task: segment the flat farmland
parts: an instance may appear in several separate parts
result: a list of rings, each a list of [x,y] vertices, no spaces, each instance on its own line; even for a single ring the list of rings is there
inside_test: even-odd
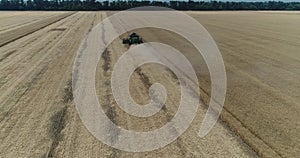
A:
[[[264,148],[268,148],[276,152],[280,157],[297,157],[300,150],[299,141],[300,143],[300,119],[299,115],[300,109],[300,68],[299,62],[300,56],[300,31],[299,12],[294,13],[288,12],[254,12],[244,13],[242,12],[234,14],[229,12],[224,14],[220,13],[212,14],[191,13],[191,15],[203,24],[213,36],[219,47],[224,59],[227,72],[228,86],[225,106],[225,110],[232,115],[229,119],[227,112],[223,112],[224,120],[230,124],[232,128],[237,120],[242,124],[236,126],[242,138],[258,151]],[[250,139],[252,136],[259,138],[261,142]],[[247,131],[241,130],[241,126],[247,128]]]
[[[185,12],[201,23],[210,33],[216,42],[222,54],[225,64],[227,75],[227,92],[225,104],[220,119],[210,133],[204,138],[198,138],[197,133],[205,114],[210,94],[210,76],[204,61],[192,45],[180,36],[168,31],[151,28],[135,30],[147,42],[155,41],[165,43],[174,47],[182,52],[193,65],[198,77],[201,91],[201,102],[196,117],[186,132],[168,146],[149,152],[132,153],[118,150],[108,146],[95,138],[85,127],[81,121],[74,105],[71,86],[72,70],[75,58],[81,42],[91,30],[95,26],[102,20],[116,12],[0,12],[0,153],[0,157],[178,157],[297,157],[300,150],[300,51],[300,12]],[[173,117],[177,110],[180,97],[180,90],[177,79],[172,72],[160,65],[150,64],[143,65],[135,71],[131,77],[129,88],[133,99],[140,104],[147,104],[149,100],[148,91],[151,84],[158,82],[165,86],[168,93],[168,98],[163,109],[157,114],[150,118],[138,118],[127,114],[118,107],[111,92],[110,82],[113,66],[128,47],[122,44],[121,37],[111,43],[98,63],[96,77],[96,86],[98,98],[101,102],[102,107],[111,120],[123,128],[140,131],[148,131],[161,127]],[[118,135],[115,129],[107,129],[116,134],[116,140]]]

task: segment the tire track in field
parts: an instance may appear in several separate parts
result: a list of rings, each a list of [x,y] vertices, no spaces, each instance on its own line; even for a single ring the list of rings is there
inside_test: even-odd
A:
[[[27,25],[23,27],[19,28],[6,32],[0,34],[0,35],[2,38],[0,41],[0,47],[1,47],[12,42],[17,40],[23,37],[33,33],[48,26],[68,17],[74,14],[75,12],[71,13],[66,13],[65,15],[61,15],[41,20],[32,24]],[[28,30],[26,31],[24,33],[24,30]],[[17,35],[15,34],[18,33]]]
[[[2,111],[12,100],[9,99],[15,99],[16,95],[19,96],[19,95],[19,91],[22,90],[22,86],[23,87],[28,84],[29,84],[34,81],[36,77],[33,77],[33,78],[27,75],[31,75],[35,76],[37,75],[31,74],[37,71],[38,67],[43,66],[42,64],[46,65],[42,68],[43,72],[42,70],[43,74],[46,69],[43,69],[48,66],[54,59],[52,58],[57,58],[57,56],[59,52],[54,53],[56,54],[51,54],[51,51],[59,45],[60,45],[61,41],[63,41],[65,36],[66,37],[69,33],[70,34],[71,29],[68,32],[63,35],[62,39],[58,41],[51,46],[53,48],[46,51],[49,52],[40,59],[39,58],[39,62],[34,62],[36,63],[34,67],[33,65],[32,67],[29,71],[28,70],[26,75],[24,75],[22,73],[21,81],[22,81],[19,85],[18,83],[18,88],[16,88],[14,92],[10,94],[10,95],[0,106],[0,111]],[[78,21],[77,19],[75,24],[71,21],[69,22],[74,24],[71,25],[78,25]],[[26,77],[29,79],[25,80],[24,80],[22,79]],[[18,100],[21,98],[17,96]],[[21,94],[23,95],[20,95],[22,97],[25,94]],[[20,77],[16,78],[20,80]],[[49,58],[46,60],[46,57]],[[11,108],[12,108],[12,106],[8,107]],[[37,73],[38,75],[41,73]],[[17,103],[16,101],[15,105]]]
[[[68,103],[73,101],[72,82],[72,80],[70,79],[64,89],[64,93],[62,99],[64,106],[58,111],[50,118],[50,123],[49,135],[51,139],[51,144],[49,149],[45,155],[45,156],[42,157],[49,158],[54,157],[55,151],[58,145],[60,140],[62,140],[63,136],[62,130],[63,130],[66,124],[67,118],[67,111]]]
[[[120,122],[123,117],[124,119],[124,115],[129,115],[126,113],[121,112],[114,107],[118,104],[114,104],[112,100],[114,99],[111,93],[111,86],[110,82],[111,76],[111,70],[112,66],[117,59],[111,59],[111,52],[109,51],[107,49],[102,53],[103,64],[102,66],[104,78],[103,82],[106,90],[103,92],[106,94],[100,93],[103,97],[104,101],[104,105],[103,106],[105,112],[106,110],[106,114],[110,119],[111,121],[118,125]],[[143,88],[147,91],[150,87],[153,84],[147,74],[143,72],[142,67],[141,69],[140,67],[136,69],[134,73],[140,78],[138,78],[142,83],[145,88]],[[119,129],[114,124],[112,127],[108,127],[108,128],[110,135],[111,139],[110,137],[112,143],[116,142],[118,139],[119,133]],[[181,139],[182,138],[178,138],[175,144],[179,150],[178,150],[182,156],[186,155],[187,151],[187,150]],[[165,120],[167,121],[172,119],[173,115],[169,113],[168,109],[167,108],[165,104],[162,108],[163,112],[161,115],[164,115]],[[125,153],[116,149],[112,148],[112,153],[109,157],[119,157],[118,155],[124,154]],[[128,120],[123,120],[122,126],[127,126],[134,118],[129,117]],[[175,134],[173,135],[178,135],[177,131],[174,127],[171,132]],[[127,49],[126,45],[122,45],[121,47]],[[133,124],[133,126],[139,126],[141,125],[137,125]],[[163,121],[161,120],[152,120],[155,121]],[[137,87],[135,88],[139,89],[142,87]],[[120,53],[118,52],[112,52],[113,53]],[[171,74],[171,76],[173,75],[175,74]],[[119,116],[120,118],[119,120],[118,118]],[[109,75],[108,73],[109,70]],[[137,93],[139,92],[134,92]]]
[[[13,92],[10,92],[9,89],[6,89],[5,93],[1,95],[2,101],[4,98],[2,97],[6,97],[4,94],[9,94],[6,99],[0,107],[2,110],[7,103],[13,101],[10,99],[17,95],[20,88],[27,82],[26,80],[30,80],[31,77],[32,79],[32,75],[36,70],[34,69],[40,69],[37,67],[39,67],[43,64],[50,64],[52,57],[56,55],[55,54],[51,54],[51,48],[55,47],[59,44],[61,40],[56,41],[52,40],[50,40],[54,42],[46,42],[49,44],[45,45],[44,46],[43,41],[40,41],[40,43],[35,43],[38,45],[42,45],[42,47],[37,51],[29,51],[27,52],[32,54],[30,55],[27,54],[25,58],[15,58],[19,60],[14,62],[15,63],[24,63],[20,60],[23,60],[27,58],[33,58],[29,56],[32,56],[33,54],[38,61],[34,59],[28,59],[35,64],[30,66],[29,70],[25,71],[23,70],[22,73],[15,77],[16,78],[8,78],[7,80],[9,79],[9,83],[4,83],[6,87],[9,86]],[[11,66],[16,67],[13,69],[7,74],[17,74],[13,71],[18,71],[19,69],[17,65],[12,63],[8,65],[5,65],[11,69]],[[66,32],[65,34],[61,34],[62,38],[68,33]],[[59,35],[59,33],[55,34],[50,34],[53,36]],[[42,54],[43,50],[46,50],[46,53]],[[14,84],[14,86],[10,85],[7,84],[12,83]],[[12,88],[16,86],[17,86],[20,85],[18,88]],[[0,68],[4,67],[4,71],[6,69],[4,65]],[[6,88],[0,86],[1,89]],[[28,79],[24,80],[25,78],[29,78]],[[71,19],[69,23],[73,22],[71,21]],[[41,55],[43,56],[39,56],[39,54]],[[20,67],[20,68],[24,69],[22,68],[24,67]],[[75,24],[77,23],[72,23]]]
[[[110,80],[111,78],[111,74],[108,74],[108,71],[111,71],[111,65],[112,59],[110,51],[106,48],[103,53],[102,56],[103,60],[104,58],[104,63],[102,66],[104,78],[105,88],[105,97],[103,107],[107,116],[114,124],[110,124],[109,128],[108,126],[107,128],[109,135],[110,142],[113,144],[117,142],[118,140],[120,130],[116,124],[117,124],[117,114],[116,109],[112,104],[111,100],[113,99],[113,95],[111,93],[111,84]],[[108,156],[113,158],[118,157],[118,152],[120,151],[114,148],[110,148],[111,152],[112,152],[110,156]],[[104,31],[105,33],[105,27],[102,27],[102,38],[105,44],[106,44],[105,36]],[[103,19],[104,18],[102,14],[101,15],[101,19]],[[103,26],[102,22],[101,25]]]
[[[139,76],[141,81],[143,82],[146,89],[149,89],[153,83],[152,83],[150,79],[147,75],[147,74],[143,72],[143,69],[139,67],[139,68],[136,69],[136,71]],[[176,144],[179,149],[180,149],[181,155],[183,155],[183,156],[187,153],[187,149],[184,146],[180,137],[178,137],[176,141]],[[167,120],[171,120],[173,117],[173,115],[169,113],[167,108],[166,105],[162,105],[164,106],[161,108],[164,112],[163,114],[165,115]],[[166,69],[170,71],[168,71],[175,80],[179,79],[175,75],[172,70]],[[174,132],[174,135],[179,135],[177,130],[173,126],[172,131],[173,134]]]
[[[34,125],[36,121],[23,122],[27,119],[33,116],[41,121],[37,125],[41,124],[47,125],[49,121],[44,119],[46,119],[50,116],[63,116],[63,111],[64,105],[62,108],[56,103],[57,95],[61,93],[61,88],[65,83],[67,78],[69,78],[69,73],[73,64],[72,59],[74,59],[76,48],[77,48],[82,37],[82,32],[87,30],[85,26],[88,24],[86,19],[90,16],[86,16],[87,18],[83,18],[76,25],[81,28],[77,31],[74,30],[78,27],[74,26],[69,32],[60,42],[55,48],[51,49],[51,52],[54,53],[51,59],[55,62],[49,62],[49,68],[46,73],[47,73],[47,77],[43,77],[35,86],[37,86],[40,88],[34,87],[36,88],[24,97],[30,98],[29,102],[23,103],[22,106],[17,108],[21,109],[24,114],[20,115],[11,115],[15,121],[5,122],[5,126],[1,121],[1,126],[7,127],[12,126],[14,127],[6,130],[7,136],[3,137],[5,139],[5,143],[3,140],[3,149],[8,147],[12,140],[14,140],[18,150],[15,150],[14,154],[22,153],[22,149],[29,155],[28,152],[42,148],[47,142],[40,144],[35,144],[42,140],[45,135],[41,136],[34,136],[35,130],[39,130],[38,126]],[[36,137],[31,141],[36,142],[28,144],[30,150],[25,150],[23,149],[25,148],[19,145],[23,143],[20,139],[25,139],[22,134],[16,133],[16,130],[21,133],[26,134],[28,129],[25,128],[32,126],[38,127],[34,129],[32,135],[28,135],[29,138]],[[54,148],[58,142],[60,137],[60,133],[63,128],[63,124],[58,118],[58,125],[53,124],[49,127],[53,129],[53,125],[55,130],[49,130],[54,133],[51,137],[54,141]],[[56,113],[52,113],[52,108],[56,107]],[[64,53],[60,54],[59,49],[63,49]],[[17,126],[21,126],[26,129],[18,130],[20,127]],[[51,118],[56,118],[54,117],[49,117],[51,123]],[[16,136],[20,138],[15,140]],[[61,97],[63,101],[65,97]],[[0,133],[2,137],[4,133]],[[37,106],[41,106],[38,109]],[[53,119],[52,122],[56,122]],[[16,118],[18,116],[21,118]]]
[[[25,58],[29,55],[32,56],[32,54],[39,55],[41,52],[38,51],[34,53],[29,54],[27,53],[31,53],[26,50],[32,50],[36,51],[36,49],[32,49],[36,47],[40,49],[40,51],[48,45],[42,44],[44,46],[40,46],[43,41],[43,39],[54,38],[49,41],[57,41],[58,38],[63,37],[66,31],[61,32],[63,33],[52,31],[51,27],[57,27],[55,28],[64,27],[69,28],[76,24],[78,20],[79,19],[83,17],[83,15],[73,14],[73,15],[68,17],[63,20],[51,25],[47,26],[49,30],[46,32],[42,29],[31,35],[25,37],[27,38],[23,40],[18,43],[12,43],[6,48],[2,47],[3,50],[0,51],[4,52],[9,53],[10,51],[17,50],[17,52],[13,53],[11,59],[7,61],[4,60],[2,61],[0,70],[6,69],[8,65],[9,66],[15,63],[19,63]],[[77,18],[77,19],[73,21],[73,18]]]
[[[62,99],[62,107],[55,114],[54,113],[50,119],[51,125],[50,123],[50,128],[48,132],[51,139],[50,147],[49,148],[47,152],[42,157],[50,158],[51,157],[56,157],[56,149],[59,145],[60,141],[64,139],[64,133],[62,132],[66,125],[70,120],[68,116],[68,109],[72,103],[73,99],[72,83],[72,79],[70,79],[64,88],[64,93]],[[94,25],[96,18],[96,14],[95,15],[92,19],[93,19],[86,32],[90,32],[91,29]],[[75,31],[79,31],[79,27],[75,27]],[[76,22],[79,20],[77,18]],[[82,18],[81,21],[82,23]]]
[[[59,143],[54,153],[55,157],[103,157],[103,155],[109,155],[106,151],[111,152],[111,149],[105,145],[101,143],[93,137],[90,134],[82,124],[82,123],[74,106],[75,106],[73,102],[67,109],[67,123],[63,131],[62,130],[63,136],[63,138]],[[87,26],[85,27],[91,27],[87,30],[91,30],[92,27],[99,22],[102,17],[102,13],[97,13],[97,16],[94,16],[94,23]],[[102,67],[98,70],[103,70]],[[101,73],[102,76],[105,73]],[[91,15],[90,18],[92,18]]]
[[[19,23],[10,24],[2,26],[0,26],[1,27],[0,29],[0,33],[3,32],[4,32],[15,29],[21,27],[22,27],[35,22],[40,20],[41,19],[50,18],[58,15],[52,14],[54,15],[52,15],[47,14],[49,15],[37,16],[32,19],[33,20],[29,19],[29,21],[27,17],[27,19],[24,19],[28,21],[22,21]],[[11,19],[16,17],[17,16],[13,17],[15,16],[11,17],[9,17],[0,19],[2,21],[6,21],[7,19]],[[19,20],[20,18],[20,16],[18,16]]]

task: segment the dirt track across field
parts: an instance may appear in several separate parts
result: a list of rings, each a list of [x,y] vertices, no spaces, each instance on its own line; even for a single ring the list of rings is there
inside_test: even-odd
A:
[[[300,42],[300,17],[296,14],[253,12],[187,12],[193,17],[204,25],[213,36],[220,49],[224,59],[228,78],[228,87],[225,108],[222,114],[222,118],[205,138],[200,139],[197,135],[200,125],[206,111],[207,102],[210,92],[210,82],[208,72],[203,60],[190,43],[173,33],[156,29],[147,29],[135,30],[142,36],[145,41],[153,41],[166,43],[178,49],[191,61],[198,75],[200,85],[202,102],[199,107],[197,115],[189,129],[178,139],[166,147],[151,152],[131,153],[114,149],[102,143],[90,134],[81,121],[76,110],[72,99],[71,78],[72,69],[77,50],[82,40],[88,32],[111,12],[28,12],[24,15],[5,11],[0,17],[0,50],[0,157],[176,157],[258,157],[252,148],[262,157],[296,157],[300,150],[300,121],[297,115],[300,111],[299,105],[300,83]],[[123,128],[141,131],[153,130],[162,126],[173,117],[178,107],[180,92],[177,79],[169,70],[162,66],[153,64],[146,64],[135,71],[130,80],[130,92],[135,101],[140,104],[145,104],[149,102],[148,89],[151,84],[158,82],[165,86],[168,93],[168,99],[163,109],[157,114],[150,118],[138,118],[127,114],[119,108],[114,100],[110,87],[111,73],[114,65],[122,53],[129,48],[121,44],[121,39],[116,39],[104,53],[98,65],[96,80],[97,94],[108,117],[114,122]],[[19,16],[24,16],[23,21],[17,20]],[[15,32],[14,40],[11,35]],[[118,133],[113,128],[112,132]]]

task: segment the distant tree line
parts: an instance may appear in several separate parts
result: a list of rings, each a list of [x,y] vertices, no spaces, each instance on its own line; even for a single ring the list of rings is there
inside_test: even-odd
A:
[[[300,10],[300,2],[277,2],[273,1],[265,2],[228,2],[212,1],[208,2],[200,1],[163,1],[150,1],[146,0],[140,1],[133,0],[125,1],[120,0],[114,1],[103,1],[101,2],[93,0],[26,0],[28,1],[20,0],[0,0],[0,10],[83,10],[123,10],[143,6],[159,6],[172,8],[178,10]]]

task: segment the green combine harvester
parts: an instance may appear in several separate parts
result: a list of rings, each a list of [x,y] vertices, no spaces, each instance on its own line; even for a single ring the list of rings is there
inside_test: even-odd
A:
[[[143,43],[143,41],[141,37],[135,33],[131,33],[128,38],[124,38],[123,40],[123,44],[129,44],[130,45],[135,44],[139,44]]]

